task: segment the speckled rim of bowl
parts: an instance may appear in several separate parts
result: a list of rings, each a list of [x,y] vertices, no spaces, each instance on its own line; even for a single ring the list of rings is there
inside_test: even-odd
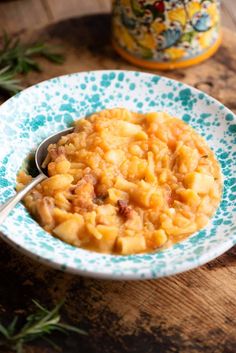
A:
[[[46,81],[26,89],[0,106],[1,120],[3,131],[10,127],[6,122],[15,114],[13,120],[19,130],[20,136],[13,134],[14,142],[19,139],[28,152],[43,138],[62,127],[58,125],[52,130],[47,121],[42,124],[37,118],[43,105],[42,99],[55,93],[52,109],[56,109],[56,106],[64,100],[66,95],[70,92],[69,98],[80,104],[82,92],[86,109],[73,110],[68,102],[64,103],[65,114],[66,118],[63,126],[68,126],[68,122],[86,113],[120,105],[136,111],[166,110],[171,113],[182,118],[190,124],[207,137],[207,131],[203,132],[202,127],[211,132],[212,136],[208,143],[214,150],[222,166],[223,174],[228,177],[226,181],[233,179],[236,171],[234,163],[229,163],[236,154],[235,149],[235,128],[236,119],[232,112],[214,99],[194,88],[170,79],[151,74],[129,71],[105,70],[80,73],[62,76]],[[155,278],[172,275],[194,268],[205,263],[222,254],[236,243],[235,209],[232,196],[236,194],[234,184],[227,185],[224,189],[224,194],[221,205],[211,223],[206,228],[171,248],[157,253],[126,256],[126,257],[94,253],[80,249],[76,249],[52,237],[41,229],[29,215],[21,203],[17,206],[4,224],[0,228],[4,233],[3,238],[12,245],[30,256],[59,269],[87,276],[116,279],[142,279]],[[32,118],[28,122],[31,130],[36,129],[33,141],[23,137],[22,127],[24,113],[29,109]],[[9,185],[1,184],[0,201],[4,202],[13,191],[14,186],[13,175],[11,175]],[[3,163],[7,153],[8,145],[2,134],[0,142],[4,147],[0,154],[0,162],[1,170],[11,162]],[[25,238],[29,240],[32,235],[28,233],[22,236],[28,225],[37,242],[36,246],[28,244]],[[23,222],[27,226],[22,228],[23,232],[19,232],[19,226]],[[41,248],[41,239],[50,250]],[[59,257],[56,251],[59,247],[63,252]],[[19,216],[24,218],[20,223],[15,220]],[[107,99],[107,93],[112,92],[112,98]],[[230,148],[228,152],[224,152],[225,145]],[[15,172],[20,166],[14,163]],[[33,115],[32,109],[38,114]],[[71,253],[74,261],[71,261]],[[116,104],[122,102],[126,104]],[[128,95],[129,99],[125,100]]]

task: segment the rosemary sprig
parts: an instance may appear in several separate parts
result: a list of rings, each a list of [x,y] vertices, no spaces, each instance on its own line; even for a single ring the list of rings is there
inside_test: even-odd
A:
[[[11,95],[13,95],[20,91],[22,88],[22,86],[20,86],[20,80],[16,79],[15,78],[15,74],[11,71],[10,71],[8,66],[1,69],[0,70],[0,89],[10,94]]]
[[[56,51],[55,52],[55,47],[42,43],[37,42],[29,44],[24,44],[18,39],[14,39],[9,37],[7,33],[4,33],[2,39],[2,46],[0,49],[0,88],[11,95],[16,93],[22,88],[15,80],[15,74],[26,74],[31,71],[42,71],[41,67],[35,58],[40,56],[45,58],[50,61],[56,64],[62,64],[64,61],[64,56]]]
[[[26,318],[26,323],[22,327],[18,328],[18,318],[16,315],[10,324],[11,325],[5,326],[0,323],[0,346],[5,346],[18,353],[22,353],[25,344],[38,338],[42,338],[49,343],[55,348],[58,349],[54,342],[47,337],[54,331],[59,331],[65,333],[71,331],[80,334],[86,335],[86,332],[74,326],[68,325],[61,323],[61,317],[59,311],[64,302],[61,302],[57,305],[51,311],[46,309],[36,301],[33,301],[36,307],[37,307],[37,311]]]

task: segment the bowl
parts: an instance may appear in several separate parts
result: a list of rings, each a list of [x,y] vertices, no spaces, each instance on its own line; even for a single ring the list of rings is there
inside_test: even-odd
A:
[[[18,94],[0,106],[0,205],[15,193],[16,175],[26,158],[44,138],[71,125],[77,119],[106,108],[125,107],[132,111],[146,112],[151,111],[165,111],[182,119],[193,127],[206,139],[216,155],[221,165],[224,181],[222,201],[217,211],[207,227],[168,249],[152,253],[124,256],[102,254],[74,247],[63,242],[44,231],[30,215],[22,203],[18,204],[0,228],[4,239],[13,246],[36,259],[65,271],[88,276],[115,279],[148,279],[171,275],[191,269],[210,261],[232,247],[236,242],[236,167],[235,163],[236,151],[236,118],[231,111],[214,99],[191,87],[176,81],[155,75],[137,72],[111,70],[113,71],[96,71],[72,74],[51,79],[31,87]]]

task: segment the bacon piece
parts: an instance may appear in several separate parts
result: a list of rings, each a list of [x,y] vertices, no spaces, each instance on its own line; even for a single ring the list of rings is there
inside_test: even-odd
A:
[[[52,145],[51,149],[50,146],[48,152],[52,160],[56,160],[59,156],[64,155],[65,155],[65,147],[63,146],[56,147],[55,145]]]
[[[94,206],[94,202],[93,201],[95,197],[94,184],[96,182],[95,178],[91,175],[86,175],[78,182],[74,190],[73,191],[74,195],[75,195],[72,201],[73,206],[77,208],[78,210],[78,207],[82,209],[92,210]]]
[[[118,210],[119,214],[127,219],[128,219],[132,218],[132,214],[133,212],[132,208],[128,206],[128,202],[124,200],[118,200],[117,202]]]
[[[91,185],[96,185],[97,181],[96,177],[91,174],[87,174],[83,177],[83,181],[84,180],[88,183],[93,184]]]
[[[36,202],[36,208],[38,216],[40,220],[40,223],[44,226],[53,226],[54,222],[52,214],[52,211],[54,207],[54,199],[51,197],[44,197],[41,199],[39,198]]]

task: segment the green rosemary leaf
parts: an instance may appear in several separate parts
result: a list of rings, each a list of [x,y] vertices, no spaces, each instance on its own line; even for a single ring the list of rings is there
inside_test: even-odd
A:
[[[35,300],[33,299],[32,301],[38,309],[41,309],[39,310],[47,314],[50,312],[39,303]],[[63,301],[60,302],[63,304]]]
[[[21,88],[19,84],[19,81],[15,79],[15,74],[26,74],[31,71],[35,71],[39,72],[42,71],[41,67],[35,58],[42,57],[53,63],[58,64],[62,64],[64,61],[64,56],[58,52],[58,49],[54,46],[39,42],[27,44],[22,43],[19,38],[14,39],[4,32],[0,44],[3,43],[0,46],[0,89],[10,94],[11,95],[17,93]],[[6,66],[8,69],[5,71]],[[2,72],[1,70],[5,70]]]
[[[54,63],[58,64],[62,64],[65,60],[64,56],[58,53],[55,53],[47,49],[45,49],[42,51],[42,55],[48,60]]]
[[[60,352],[61,350],[61,349],[57,344],[47,337],[42,337],[42,338],[45,342],[49,343],[49,345],[57,351]]]
[[[59,328],[61,328],[65,330],[77,333],[83,335],[87,335],[87,332],[76,327],[64,324],[60,324],[59,322],[58,327]]]
[[[42,305],[35,301],[34,302],[35,306],[37,307],[37,311],[26,318],[26,323],[21,327],[16,329],[17,317],[15,317],[9,326],[5,326],[0,323],[0,345],[4,345],[17,352],[18,353],[22,353],[23,351],[24,345],[36,339],[41,338],[45,340],[55,347],[56,346],[51,340],[48,336],[54,331],[58,331],[63,333],[67,333],[69,331],[74,332],[78,334],[87,334],[82,330],[73,326],[61,323],[61,319],[59,311],[62,305],[63,305],[63,301],[58,304],[51,310],[46,309]]]
[[[8,328],[5,328],[0,322],[0,335],[1,333],[4,337],[4,338],[8,339],[9,337],[9,333],[7,329]]]
[[[15,316],[11,323],[10,324],[7,329],[9,333],[10,337],[11,336],[14,334],[16,327],[16,325],[18,321],[18,316]]]
[[[1,90],[8,93],[8,94],[13,95],[20,91],[22,88],[20,85],[20,81],[14,78],[15,76],[15,74],[13,72],[9,71],[9,67],[6,67],[0,70],[0,90]]]
[[[16,353],[23,353],[23,342],[24,341],[20,340],[16,343],[16,345],[11,347],[11,346],[9,347],[16,351]]]
[[[40,42],[36,42],[38,43],[33,43],[31,46],[26,48],[25,54],[28,56],[39,54],[41,53],[45,46],[45,44]]]
[[[11,69],[18,73],[25,73],[29,71],[34,70],[39,71],[39,66],[32,59],[32,57],[39,56],[43,56],[48,60],[55,63],[60,64],[64,62],[64,56],[56,51],[54,51],[54,47],[41,43],[25,44],[21,43],[19,39],[15,40],[10,39],[5,35],[3,42],[3,46],[1,51],[0,49],[0,66],[5,66],[7,65],[11,67]]]

